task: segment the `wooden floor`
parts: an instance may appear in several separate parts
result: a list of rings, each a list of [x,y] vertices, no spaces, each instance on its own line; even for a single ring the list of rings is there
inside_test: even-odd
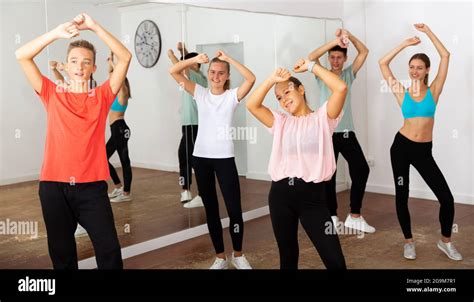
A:
[[[450,260],[436,248],[440,228],[438,220],[439,205],[436,201],[417,199],[411,199],[409,204],[412,220],[413,233],[417,244],[418,259],[414,261],[405,260],[402,256],[403,248],[403,237],[396,216],[393,196],[371,193],[367,193],[364,199],[363,214],[367,221],[377,229],[376,234],[367,234],[362,240],[353,235],[342,235],[340,238],[348,268],[474,268],[474,206],[456,204],[455,223],[458,227],[458,233],[453,233],[453,241],[466,260],[459,262]],[[134,168],[134,178],[132,190],[134,198],[133,202],[126,202],[112,205],[121,246],[124,247],[205,223],[204,208],[184,209],[179,201],[180,189],[177,185],[177,173]],[[39,225],[39,235],[37,239],[26,236],[0,235],[0,268],[52,268],[48,254],[46,236],[38,195],[38,182],[28,182],[0,187],[0,202],[2,206],[0,221],[37,221]],[[214,260],[213,248],[208,234],[193,239],[124,260],[125,268],[208,268]],[[244,250],[251,264],[256,268],[279,268],[278,252],[269,217],[265,216],[245,223]],[[267,205],[270,182],[250,180],[241,177],[242,207],[246,211]],[[300,268],[322,268],[323,266],[312,244],[300,227]],[[77,239],[79,259],[84,259],[93,256],[93,250],[89,238],[85,236]],[[339,216],[343,221],[349,209],[349,191],[338,193]],[[230,238],[227,228],[224,232],[227,251],[230,256]],[[221,217],[227,216],[220,195]],[[130,224],[130,233],[123,232],[126,224]]]
[[[112,203],[116,227],[122,248],[128,246],[199,225],[205,224],[205,213],[203,207],[190,209],[183,208],[180,202],[180,193],[181,189],[178,185],[178,173],[136,168],[133,168],[133,177],[132,192],[134,200],[130,202]],[[0,187],[0,202],[1,206],[0,221],[38,221],[38,238],[32,238],[26,235],[0,235],[0,268],[51,268],[51,263],[48,255],[46,234],[38,194],[38,182],[34,181]],[[267,205],[267,198],[270,184],[264,181],[250,180],[241,176],[240,180],[243,211],[247,211]],[[93,256],[93,248],[88,236],[77,238],[78,259],[85,259]],[[218,189],[219,196],[221,217],[227,217],[221,193]],[[196,195],[196,186],[192,185],[193,196]],[[109,190],[114,186],[110,181]],[[122,169],[117,169],[120,176]]]
[[[412,231],[417,244],[417,260],[407,260],[403,258],[403,236],[396,217],[394,200],[394,196],[371,193],[367,193],[364,202],[363,214],[367,221],[378,230],[373,234],[366,234],[363,238],[359,238],[355,235],[341,235],[340,239],[347,266],[351,269],[474,269],[474,206],[456,204],[456,211],[455,222],[458,226],[458,233],[453,234],[453,242],[464,257],[464,261],[454,261],[449,259],[436,247],[436,243],[439,238],[440,230],[438,219],[439,204],[434,200],[410,199],[410,209],[412,221]],[[213,262],[215,257],[209,235],[204,235],[193,239],[124,260],[125,268],[158,269],[207,269]],[[257,269],[274,269],[279,267],[279,256],[277,246],[273,234],[269,215],[245,223],[244,252],[251,265]],[[299,267],[303,269],[320,269],[324,267],[314,247],[300,226],[299,236],[300,248]],[[344,220],[348,210],[349,191],[338,193],[339,207],[339,219]],[[231,255],[231,243],[228,230],[224,230],[227,257]]]

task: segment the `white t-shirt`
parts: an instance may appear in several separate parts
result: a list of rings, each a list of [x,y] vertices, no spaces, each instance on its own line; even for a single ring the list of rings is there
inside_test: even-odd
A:
[[[234,149],[232,133],[235,132],[231,130],[234,113],[236,108],[239,103],[237,96],[237,88],[226,90],[222,95],[213,95],[209,89],[196,84],[194,94],[194,98],[197,104],[199,125],[197,137],[194,147],[193,155],[198,157],[209,158],[227,158],[234,157]]]

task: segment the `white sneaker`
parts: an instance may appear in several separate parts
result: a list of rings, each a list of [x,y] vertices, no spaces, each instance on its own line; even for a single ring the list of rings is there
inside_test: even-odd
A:
[[[245,255],[242,254],[242,256],[236,257],[235,258],[234,253],[232,253],[232,255],[231,262],[236,269],[252,269],[252,268],[249,263],[245,256]]]
[[[215,261],[210,268],[211,269],[228,269],[228,262],[227,258],[225,259],[221,259],[223,258],[216,257],[216,259]]]
[[[132,201],[133,199],[131,194],[125,195],[124,195],[122,191],[122,193],[114,198],[110,199],[110,202],[118,203],[119,202]]]
[[[181,192],[181,203],[184,203],[189,201],[193,198],[192,197],[191,191],[187,190]]]
[[[74,237],[81,237],[87,235],[87,231],[79,224],[77,224],[77,227],[74,235],[76,236]]]
[[[114,198],[121,194],[122,192],[123,194],[123,187],[119,187],[121,188],[114,188],[114,190],[110,193],[108,195],[109,198]]]
[[[336,215],[332,216],[331,217],[332,221],[335,227],[337,227],[339,222],[341,221],[339,220],[338,216],[334,216]]]
[[[409,243],[406,243],[404,246],[404,257],[407,259],[411,260],[415,260],[416,258],[416,256],[415,243],[413,242]]]
[[[349,213],[344,224],[345,227],[350,228],[368,233],[373,233],[375,232],[375,228],[369,225],[362,216],[360,216],[356,218],[352,217]]]
[[[451,242],[447,243],[446,243],[441,240],[439,240],[437,244],[438,248],[446,254],[450,259],[458,261],[464,260],[461,254],[459,253]]]
[[[204,205],[202,199],[198,194],[197,196],[190,201],[184,204],[183,207],[186,208],[190,208],[203,207]]]

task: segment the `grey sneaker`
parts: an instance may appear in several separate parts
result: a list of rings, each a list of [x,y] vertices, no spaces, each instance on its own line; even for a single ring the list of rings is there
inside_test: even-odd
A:
[[[415,243],[413,242],[411,243],[406,243],[404,246],[404,257],[407,259],[412,260],[416,259]]]
[[[441,240],[439,240],[437,244],[437,247],[447,255],[450,259],[458,261],[464,260],[461,254],[459,253],[451,242],[447,243],[445,243]]]

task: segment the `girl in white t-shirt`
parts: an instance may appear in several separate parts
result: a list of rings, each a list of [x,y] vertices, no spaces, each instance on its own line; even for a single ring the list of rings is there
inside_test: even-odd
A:
[[[255,76],[250,70],[240,63],[227,55],[222,51],[217,51],[215,58],[210,61],[208,72],[208,83],[210,88],[205,88],[187,79],[181,72],[193,64],[202,64],[209,63],[208,55],[204,54],[179,62],[170,68],[170,74],[188,93],[194,96],[198,110],[198,125],[199,129],[193,152],[193,166],[200,193],[205,207],[209,231],[216,253],[216,260],[210,269],[228,269],[228,260],[225,255],[215,180],[216,175],[223,195],[230,221],[229,228],[233,246],[231,262],[237,269],[252,269],[242,252],[243,226],[239,180],[234,158],[234,147],[231,135],[232,122],[235,109],[240,102],[250,91],[255,81]],[[244,83],[238,88],[230,89],[230,63],[244,76]]]

